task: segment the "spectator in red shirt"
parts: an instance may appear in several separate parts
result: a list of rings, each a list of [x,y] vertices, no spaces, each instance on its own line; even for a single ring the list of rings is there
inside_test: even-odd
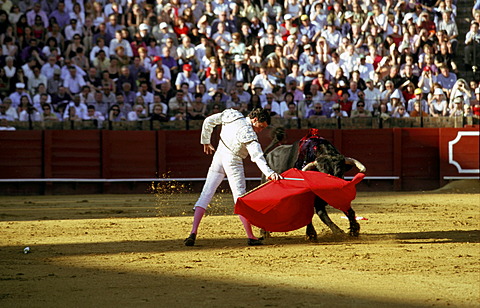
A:
[[[312,85],[318,85],[321,92],[326,92],[328,89],[330,83],[325,77],[324,73],[320,73],[317,78],[313,80]]]
[[[176,22],[176,24],[173,28],[173,30],[177,36],[179,38],[180,38],[184,35],[188,35],[190,30],[188,26],[187,26],[183,17],[179,17]]]
[[[424,11],[419,15],[417,23],[419,25],[419,29],[423,29],[427,30],[429,34],[428,37],[430,38],[434,36],[436,32],[436,26],[434,22],[435,21],[430,20],[430,16],[429,16],[428,12]]]
[[[472,109],[474,116],[479,117],[480,117],[480,103],[477,102],[472,108]]]
[[[289,36],[294,32],[296,33],[298,29],[298,27],[293,21],[293,16],[290,14],[285,14],[284,17],[284,23],[281,23],[280,27],[280,31],[282,34],[282,39],[285,43],[287,41],[288,37]]]
[[[346,111],[349,117],[350,117],[353,105],[353,102],[349,100],[350,94],[345,90],[340,90],[341,94],[340,99],[336,102],[341,106],[341,110]]]
[[[405,100],[407,102],[412,99],[415,98],[415,86],[412,82],[408,82],[404,88],[402,89],[402,93]]]

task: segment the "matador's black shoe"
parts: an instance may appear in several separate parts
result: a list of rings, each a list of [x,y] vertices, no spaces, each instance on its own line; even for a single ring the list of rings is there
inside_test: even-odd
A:
[[[195,233],[191,233],[184,241],[185,246],[194,246],[196,238],[196,234]]]
[[[249,238],[247,243],[248,243],[249,246],[258,246],[263,245],[263,243],[261,239],[253,239]]]

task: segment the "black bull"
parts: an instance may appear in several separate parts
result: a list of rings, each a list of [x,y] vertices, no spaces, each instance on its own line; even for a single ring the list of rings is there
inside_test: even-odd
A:
[[[343,178],[345,172],[351,169],[353,165],[357,167],[360,172],[365,172],[365,167],[356,160],[343,156],[328,140],[316,136],[298,141],[291,145],[282,145],[277,147],[266,155],[267,164],[277,173],[281,173],[291,168],[295,168],[305,170],[316,170],[341,178]],[[330,219],[326,210],[327,203],[319,197],[316,197],[314,203],[315,212],[326,225],[331,229],[334,234],[341,234],[345,233]],[[351,207],[345,214],[348,218],[350,223],[349,232],[350,236],[358,236],[360,231],[360,226],[356,220],[356,216],[354,211]],[[311,240],[316,240],[317,234],[312,222],[307,227],[306,231],[307,237]],[[264,236],[269,236],[267,232],[263,231]]]

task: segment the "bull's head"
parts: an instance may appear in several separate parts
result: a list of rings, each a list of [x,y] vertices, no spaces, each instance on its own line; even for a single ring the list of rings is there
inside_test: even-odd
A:
[[[349,170],[345,163],[345,157],[340,154],[336,155],[324,155],[318,156],[315,161],[317,170],[340,178],[343,178],[345,172]]]
[[[318,156],[316,160],[308,164],[302,169],[303,171],[312,170],[316,169],[321,172],[333,175],[337,177],[343,177],[343,175],[346,170],[346,165],[350,165],[356,167],[360,173],[366,173],[366,167],[361,163],[358,160],[340,155],[330,155],[326,156],[324,155],[322,156]]]

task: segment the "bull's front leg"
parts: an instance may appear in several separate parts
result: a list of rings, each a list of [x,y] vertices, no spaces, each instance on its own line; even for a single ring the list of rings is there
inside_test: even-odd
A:
[[[311,221],[311,223],[307,225],[306,230],[306,239],[310,241],[317,241],[317,233],[312,223]]]
[[[318,197],[316,197],[315,200],[315,210],[317,214],[320,218],[323,223],[324,223],[330,228],[334,235],[337,235],[344,234],[344,231],[339,228],[330,218],[327,213],[326,208],[327,203],[325,201]]]
[[[360,224],[357,222],[356,217],[355,211],[351,208],[346,212],[344,212],[348,218],[350,223],[349,234],[351,236],[358,237],[360,232]]]

